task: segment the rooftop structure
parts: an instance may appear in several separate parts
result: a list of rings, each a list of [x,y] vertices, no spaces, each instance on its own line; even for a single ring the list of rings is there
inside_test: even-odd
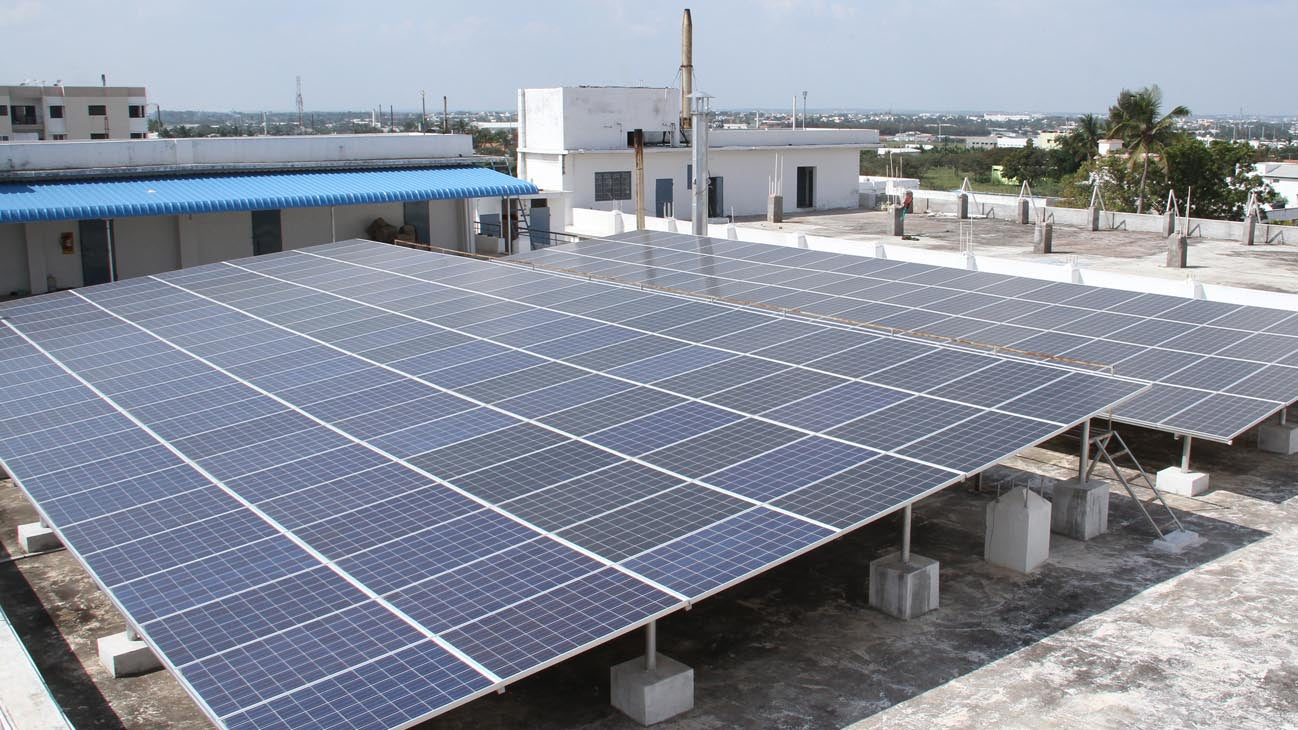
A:
[[[141,87],[16,85],[0,87],[0,141],[113,140],[146,138],[148,130],[146,89]]]

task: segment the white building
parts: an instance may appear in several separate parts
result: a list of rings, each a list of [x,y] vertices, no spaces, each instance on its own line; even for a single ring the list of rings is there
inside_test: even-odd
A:
[[[0,86],[0,141],[144,139],[148,132],[146,91],[144,87],[93,87],[21,85],[17,86]]]
[[[519,90],[519,125],[518,176],[547,191],[562,191],[563,225],[571,223],[571,208],[635,211],[633,131],[643,130],[645,142],[645,205],[647,214],[688,219],[692,214],[690,129],[682,133],[680,91],[672,88],[620,87],[566,87]],[[861,129],[709,129],[709,171],[710,180],[709,217],[764,214],[772,180],[779,174],[785,210],[819,210],[857,207],[860,151],[878,147],[878,131]]]
[[[379,217],[392,227],[411,226],[402,238],[472,252],[485,245],[499,251],[500,238],[479,235],[479,226],[497,234],[506,199],[535,194],[536,187],[482,165],[506,163],[503,158],[475,157],[470,135],[412,134],[174,139],[112,142],[12,143],[0,145],[0,296],[41,293],[350,238],[373,238],[371,227]],[[532,219],[535,228],[545,209],[540,207]]]
[[[1097,148],[1099,156],[1106,156],[1120,153],[1123,148],[1123,141],[1120,139],[1102,139],[1097,141]]]
[[[1262,177],[1263,181],[1279,194],[1285,198],[1285,207],[1298,207],[1298,161],[1268,162],[1257,163],[1255,167],[1258,175]]]
[[[1021,149],[1026,147],[1029,140],[1025,137],[1005,136],[997,136],[995,145],[999,148]]]

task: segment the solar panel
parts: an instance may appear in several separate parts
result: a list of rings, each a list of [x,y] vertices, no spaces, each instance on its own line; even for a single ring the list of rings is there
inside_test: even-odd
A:
[[[399,726],[426,718],[689,604],[1050,437],[1142,390],[1139,383],[679,297],[364,242],[345,242],[0,304],[0,456],[4,466],[216,724],[229,727]]]
[[[1119,375],[1186,388],[1193,392],[1155,390],[1132,399],[1114,412],[1116,420],[1227,442],[1298,397],[1298,313],[1264,308],[992,274],[770,245],[725,241],[652,231],[619,233],[609,239],[553,247],[512,257],[519,261],[591,272],[608,258],[631,263],[653,261],[660,275],[678,275],[677,288],[715,294],[717,285],[763,283],[761,290],[737,291],[733,299],[752,299],[814,315],[828,315],[859,323],[961,341],[967,346],[1010,349],[1026,354],[1080,360],[1080,367],[1111,367]],[[1217,393],[1254,400],[1229,409],[1210,408],[1206,400]],[[618,279],[651,284],[645,264],[618,270]],[[1177,403],[1200,402],[1171,424],[1166,395],[1175,392]],[[813,272],[796,264],[810,253]],[[708,290],[697,284],[707,271]],[[1261,414],[1252,422],[1245,415]]]

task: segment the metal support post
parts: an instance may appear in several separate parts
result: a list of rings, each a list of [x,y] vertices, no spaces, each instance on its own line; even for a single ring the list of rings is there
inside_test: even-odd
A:
[[[693,189],[692,234],[698,236],[707,236],[709,179],[707,147],[708,143],[708,96],[696,93],[693,111],[693,132],[691,141],[693,162]]]
[[[1090,420],[1089,418],[1082,423],[1081,442],[1079,457],[1079,463],[1078,478],[1079,484],[1086,483],[1089,469],[1090,429]]]
[[[644,188],[645,174],[644,149],[644,135],[642,129],[634,129],[633,134],[635,165],[635,180],[636,230],[645,230],[645,192]]]
[[[125,631],[126,639],[129,641],[139,641],[140,639],[138,634],[134,627],[128,624]]]
[[[909,563],[911,540],[912,510],[912,504],[907,504],[904,509],[903,518],[901,560],[904,565]]]
[[[651,621],[645,627],[645,668],[647,672],[654,672],[656,669],[656,621]]]
[[[1183,437],[1183,441],[1181,461],[1181,470],[1184,472],[1190,472],[1190,457],[1191,453],[1192,437],[1185,435]]]

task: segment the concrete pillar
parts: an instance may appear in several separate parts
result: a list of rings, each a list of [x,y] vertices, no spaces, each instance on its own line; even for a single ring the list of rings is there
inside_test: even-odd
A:
[[[115,678],[137,675],[160,669],[162,665],[149,646],[130,630],[97,639],[100,662],[110,674]]]
[[[1051,531],[1079,540],[1086,541],[1107,531],[1107,524],[1109,508],[1109,484],[1100,480],[1083,482],[1076,479],[1056,483],[1052,492]]]
[[[1099,231],[1100,214],[1100,210],[1096,207],[1092,207],[1088,209],[1088,213],[1089,231]]]
[[[459,250],[472,253],[476,251],[475,240],[475,236],[473,227],[474,219],[474,206],[472,198],[466,198],[461,201],[460,212],[461,234],[462,239],[460,243]]]
[[[668,217],[667,220],[667,231],[673,233],[677,233],[678,229],[676,219],[673,217]]]
[[[1009,491],[987,506],[984,557],[987,562],[1016,571],[1026,573],[1033,570],[1048,559],[1051,516],[1051,507],[1050,503],[1026,488],[1020,487]]]
[[[795,238],[796,246],[801,249],[808,249],[809,247],[807,240],[806,235],[802,233],[798,233]]]
[[[873,258],[884,259],[887,258],[885,245],[880,242],[875,242],[873,245]]]
[[[956,198],[957,218],[963,220],[968,218],[968,195],[964,193],[960,193]]]
[[[612,218],[613,234],[622,234],[625,230],[625,225],[623,219],[622,213],[617,211],[612,212],[613,220]]]
[[[1026,198],[1022,198],[1017,201],[1016,216],[1016,220],[1018,224],[1028,224],[1030,220],[1030,201]]]
[[[1250,213],[1244,221],[1241,240],[1244,245],[1254,245],[1256,228],[1258,220],[1256,214]]]
[[[1170,241],[1166,257],[1166,268],[1177,268],[1181,269],[1186,268],[1188,261],[1188,242],[1186,236],[1182,235]]]
[[[736,226],[732,223],[726,225],[726,238],[729,240],[736,240],[738,239]]]
[[[939,607],[939,564],[936,560],[911,553],[908,560],[903,560],[902,553],[894,553],[871,561],[869,568],[869,605],[873,608],[898,619],[909,620]]]
[[[1049,254],[1053,252],[1053,224],[1048,222],[1043,222],[1036,226],[1037,231],[1034,237],[1034,253]]]
[[[17,537],[20,545],[26,553],[33,553],[42,552],[59,548],[61,543],[56,533],[50,528],[40,522],[17,525]]]
[[[1174,211],[1168,210],[1164,216],[1162,231],[1164,237],[1170,237],[1175,231],[1175,227],[1176,217]]]
[[[767,222],[772,223],[781,223],[783,220],[783,196],[775,194],[768,196],[767,215]]]
[[[898,205],[892,205],[889,210],[889,223],[890,225],[889,234],[893,236],[900,236],[904,235],[904,209]]]
[[[1258,442],[1258,448],[1263,451],[1287,455],[1298,453],[1298,424],[1288,423],[1284,421],[1284,414],[1282,411],[1282,420],[1278,423],[1269,423],[1263,424],[1259,427]]]
[[[610,671],[610,701],[612,705],[632,719],[646,726],[667,720],[692,709],[694,704],[694,682],[693,669],[656,652],[656,622],[651,622],[646,628],[646,654],[614,666]]]

